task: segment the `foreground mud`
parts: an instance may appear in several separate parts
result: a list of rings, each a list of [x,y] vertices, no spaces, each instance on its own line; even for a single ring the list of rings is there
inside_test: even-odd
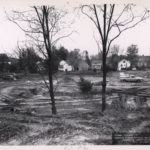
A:
[[[99,86],[94,86],[94,90],[90,93],[86,94],[82,94],[78,89],[76,82],[78,81],[78,77],[68,77],[70,78],[63,77],[57,88],[55,95],[56,100],[56,104],[58,111],[58,115],[51,115],[51,109],[49,96],[47,90],[44,85],[39,79],[20,81],[2,84],[0,94],[1,92],[0,113],[0,145],[50,145],[54,144],[59,145],[87,145],[112,144],[112,132],[131,132],[135,131],[145,132],[149,132],[150,128],[150,118],[149,113],[150,109],[148,104],[149,98],[139,107],[135,106],[134,99],[135,96],[128,95],[126,98],[128,105],[123,108],[118,103],[120,99],[120,93],[108,93],[107,98],[107,107],[106,111],[102,115],[101,110],[101,97],[100,90]],[[12,107],[15,109],[8,109]],[[92,80],[92,76],[90,79]],[[16,102],[15,104],[12,102]]]

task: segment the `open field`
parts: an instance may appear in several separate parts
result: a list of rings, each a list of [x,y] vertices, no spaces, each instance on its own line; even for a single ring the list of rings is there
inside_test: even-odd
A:
[[[85,145],[90,144],[94,145],[105,144],[112,144],[112,133],[115,132],[150,132],[150,96],[147,94],[150,90],[150,80],[149,76],[150,72],[138,72],[139,76],[144,77],[144,81],[141,83],[124,83],[119,81],[119,72],[108,73],[107,98],[107,109],[102,115],[101,110],[101,88],[100,83],[103,79],[97,75],[85,75],[84,77],[94,83],[92,91],[86,94],[82,94],[79,90],[77,83],[79,80],[79,76],[70,74],[57,74],[57,80],[53,79],[56,89],[55,95],[58,114],[52,116],[50,102],[48,93],[42,80],[39,75],[32,76],[9,82],[5,81],[1,81],[0,88],[0,144],[3,145],[72,145],[78,145],[82,144]],[[124,99],[132,103],[127,103],[124,108],[121,108],[119,104],[120,99]],[[7,100],[18,101],[8,105]],[[138,74],[135,71],[131,74]]]

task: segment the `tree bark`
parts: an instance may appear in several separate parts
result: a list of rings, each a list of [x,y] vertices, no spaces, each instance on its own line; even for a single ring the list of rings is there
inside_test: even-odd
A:
[[[104,5],[104,10],[103,21],[104,19],[103,24],[104,22],[103,29],[103,75],[102,90],[102,113],[106,108],[106,59],[107,55],[106,51],[107,47],[106,49],[107,45],[107,41],[106,30],[106,15],[107,7],[105,3]]]
[[[46,51],[47,49],[48,59],[48,69],[49,85],[49,92],[51,100],[52,115],[53,114],[57,114],[57,112],[55,104],[54,92],[53,87],[53,74],[52,59],[52,44],[51,46],[49,31],[50,33],[49,29],[48,20],[49,15],[48,10],[46,6],[43,6],[43,22],[42,27],[43,31],[43,35]]]
[[[106,67],[106,51],[104,50],[103,53],[103,67],[102,65],[103,72],[103,76],[102,89],[102,113],[106,108],[106,74],[107,76]],[[105,46],[103,46],[103,50],[104,48],[105,49]]]
[[[49,58],[48,61],[48,70],[49,84],[49,92],[51,100],[51,104],[52,114],[57,114],[57,112],[55,104],[54,92],[53,87],[53,80],[52,71],[52,67],[51,58]]]

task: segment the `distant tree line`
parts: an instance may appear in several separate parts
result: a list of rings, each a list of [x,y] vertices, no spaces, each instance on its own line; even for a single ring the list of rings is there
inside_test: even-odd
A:
[[[5,53],[0,54],[0,72],[14,72],[19,73],[21,72],[26,74],[29,73],[38,73],[39,71],[37,63],[39,62],[42,64],[45,71],[46,73],[48,69],[48,60],[40,56],[33,47],[28,47],[26,48],[20,48],[15,52],[17,55],[15,58],[11,56],[9,56]],[[80,51],[79,49],[75,49],[71,51],[62,46],[59,48],[53,47],[52,50],[52,64],[53,72],[56,72],[58,69],[60,61],[64,60],[65,61],[66,61],[76,69],[74,70],[78,70],[79,62],[82,58],[81,57]],[[86,61],[89,65],[91,63],[88,55],[86,55]]]
[[[48,66],[48,60],[44,58],[40,57],[33,47],[28,47],[26,48],[22,48],[18,50],[17,51],[17,57],[14,58],[9,56],[5,53],[1,53],[0,56],[0,72],[22,72],[26,74],[29,73],[38,73],[39,69],[38,68],[37,62],[41,62],[45,71],[46,72],[47,72]],[[137,66],[138,58],[138,46],[133,44],[127,47],[126,54],[119,54],[120,50],[120,49],[118,45],[114,45],[111,49],[111,51],[108,57],[106,65],[107,71],[117,71],[118,66],[118,62],[123,59],[128,59],[131,63],[131,68],[128,69],[130,69],[134,67],[137,67],[137,69],[141,69]],[[61,60],[67,61],[77,72],[79,65],[81,59],[82,61],[82,57],[79,49],[75,49],[71,51],[62,46],[58,48],[54,47],[52,49],[52,64],[53,72],[55,72],[58,70],[59,64]],[[98,59],[102,60],[102,55],[100,52],[98,55],[92,56],[90,60],[88,54],[86,54],[86,60],[85,60],[88,65],[91,66],[91,60],[92,59]]]

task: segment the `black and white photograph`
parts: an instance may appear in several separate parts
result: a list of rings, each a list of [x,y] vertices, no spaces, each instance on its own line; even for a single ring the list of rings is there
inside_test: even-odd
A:
[[[150,2],[139,3],[135,1],[126,1],[119,3],[113,1],[108,2],[103,0],[93,2],[66,0],[60,2],[49,0],[41,2],[37,1],[21,1],[17,0],[11,1],[0,1],[0,146],[51,146],[66,145],[70,146],[77,145],[96,146],[109,145],[150,145]],[[70,150],[67,146],[64,150]]]

